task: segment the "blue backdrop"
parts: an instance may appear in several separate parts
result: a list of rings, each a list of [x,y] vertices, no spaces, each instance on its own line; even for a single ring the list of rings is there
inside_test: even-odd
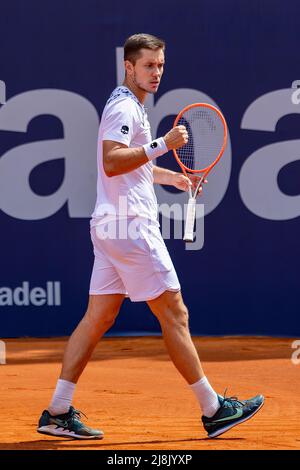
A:
[[[186,250],[180,239],[165,240],[182,284],[184,299],[189,308],[192,333],[208,335],[234,334],[300,335],[299,300],[300,131],[300,100],[296,80],[300,79],[298,37],[300,29],[298,1],[256,0],[190,0],[184,7],[182,2],[159,1],[145,2],[136,1],[64,0],[2,0],[0,7],[0,183],[0,337],[65,335],[71,333],[85,311],[93,257],[89,234],[89,219],[95,200],[96,150],[99,119],[107,97],[121,78],[120,48],[127,36],[137,32],[148,32],[166,39],[166,71],[157,95],[147,103],[154,133],[161,134],[170,127],[177,111],[192,100],[203,98],[218,105],[227,119],[230,135],[230,144],[221,167],[211,177],[203,200],[206,210],[204,232],[205,236],[203,249]],[[158,324],[144,303],[134,304],[127,300],[111,333],[159,332]],[[181,195],[157,187],[159,201],[187,201]],[[176,168],[171,154],[160,163],[167,167]]]

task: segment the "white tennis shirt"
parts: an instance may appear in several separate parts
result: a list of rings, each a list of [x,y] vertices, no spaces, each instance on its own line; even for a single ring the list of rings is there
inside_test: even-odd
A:
[[[113,91],[104,108],[99,129],[97,155],[97,197],[95,209],[92,215],[91,226],[101,224],[103,220],[114,219],[138,216],[157,221],[157,201],[153,185],[153,165],[151,161],[128,173],[116,176],[109,177],[105,174],[103,166],[103,140],[109,140],[118,142],[130,147],[139,147],[152,141],[150,126],[144,106],[140,103],[135,95],[126,87],[120,86]]]

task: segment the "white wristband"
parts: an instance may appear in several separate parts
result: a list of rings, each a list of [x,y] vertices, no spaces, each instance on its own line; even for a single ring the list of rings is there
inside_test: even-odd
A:
[[[168,152],[168,150],[167,146],[163,137],[159,137],[161,138],[156,139],[150,143],[143,145],[147,158],[148,157],[149,161],[154,159]]]

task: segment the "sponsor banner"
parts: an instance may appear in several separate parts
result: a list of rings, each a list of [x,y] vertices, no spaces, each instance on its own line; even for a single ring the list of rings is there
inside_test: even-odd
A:
[[[21,286],[17,287],[13,289],[8,287],[0,287],[0,306],[18,306],[20,307],[33,305],[34,306],[40,306],[44,305],[51,306],[61,306],[61,295],[60,282],[46,282],[46,288],[39,287],[35,287],[31,288],[29,282],[24,281]]]

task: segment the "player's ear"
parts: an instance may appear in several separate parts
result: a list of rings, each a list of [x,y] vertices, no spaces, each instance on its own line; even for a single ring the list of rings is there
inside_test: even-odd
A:
[[[125,60],[124,63],[125,69],[125,73],[130,74],[128,75],[132,75],[134,67],[132,63],[128,60]]]

